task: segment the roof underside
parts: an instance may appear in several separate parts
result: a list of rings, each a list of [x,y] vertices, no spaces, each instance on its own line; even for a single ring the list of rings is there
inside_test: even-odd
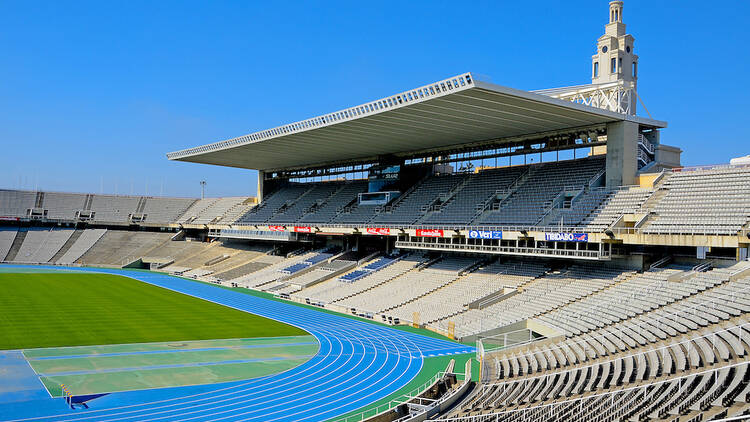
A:
[[[426,150],[436,150],[480,142],[604,124],[628,119],[649,127],[667,127],[665,122],[624,115],[600,109],[555,99],[539,94],[503,87],[475,79],[473,75],[468,73],[391,97],[323,116],[229,140],[168,154],[168,159],[268,171],[274,171],[331,165],[342,165],[348,162],[374,160],[383,155],[404,155]]]

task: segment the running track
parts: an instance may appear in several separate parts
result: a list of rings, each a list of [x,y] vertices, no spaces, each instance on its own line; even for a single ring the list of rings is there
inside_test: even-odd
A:
[[[274,375],[238,382],[114,393],[92,401],[88,410],[69,410],[61,398],[0,405],[0,419],[60,421],[322,421],[363,407],[396,391],[417,375],[421,368],[423,357],[473,352],[473,348],[336,315],[330,314],[157,273],[113,269],[69,268],[78,271],[119,274],[151,284],[293,325],[310,332],[320,343],[320,350],[312,359],[293,369]],[[34,266],[29,268],[63,268]]]

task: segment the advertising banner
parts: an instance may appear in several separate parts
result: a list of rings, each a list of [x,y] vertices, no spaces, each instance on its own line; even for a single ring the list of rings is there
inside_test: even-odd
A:
[[[475,230],[469,230],[469,238],[474,239],[502,239],[502,231]]]
[[[545,233],[545,239],[548,241],[555,241],[578,242],[588,242],[588,234],[582,233]]]
[[[313,231],[312,227],[305,227],[295,226],[293,229],[294,232],[301,233],[313,233]]]
[[[437,229],[427,230],[421,229],[417,229],[416,232],[416,236],[423,237],[443,237],[444,233],[443,230]]]
[[[272,225],[273,226],[269,226],[269,231],[277,232],[281,232],[286,231],[286,228],[284,226]]]
[[[390,229],[388,228],[366,228],[366,229],[365,233],[369,235],[390,235]]]

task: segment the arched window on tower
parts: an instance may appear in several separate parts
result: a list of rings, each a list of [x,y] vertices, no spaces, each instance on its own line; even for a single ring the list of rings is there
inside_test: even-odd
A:
[[[593,73],[593,77],[595,78],[599,77],[599,62],[594,62]]]
[[[617,58],[613,58],[615,57],[611,58],[611,73],[616,73],[617,71]]]
[[[634,61],[632,64],[632,75],[633,77],[637,77],[637,62]]]

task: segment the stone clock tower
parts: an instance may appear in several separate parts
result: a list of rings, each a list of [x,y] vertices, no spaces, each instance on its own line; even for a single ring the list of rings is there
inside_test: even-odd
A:
[[[631,82],[633,90],[637,90],[638,57],[634,52],[634,37],[626,32],[626,26],[623,22],[623,1],[610,1],[609,6],[609,22],[605,27],[605,34],[598,39],[597,46],[597,53],[592,56],[592,84],[599,84],[622,81]]]

